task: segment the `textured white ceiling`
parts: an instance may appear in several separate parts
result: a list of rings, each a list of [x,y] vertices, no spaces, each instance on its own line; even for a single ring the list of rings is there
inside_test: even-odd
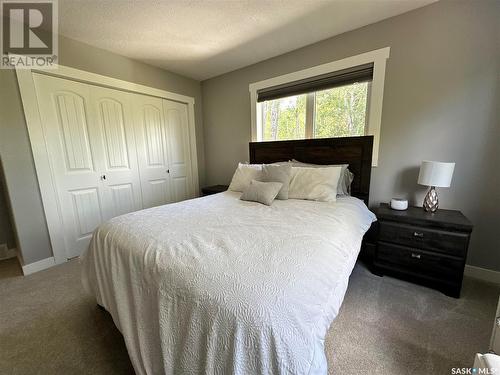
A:
[[[68,37],[193,78],[201,80],[216,76],[293,50],[338,34],[388,18],[431,3],[437,0],[246,0],[172,0],[59,0],[59,21],[60,33]]]

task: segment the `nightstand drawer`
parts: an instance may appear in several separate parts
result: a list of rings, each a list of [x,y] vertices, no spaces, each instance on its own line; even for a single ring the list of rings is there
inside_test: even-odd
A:
[[[387,243],[379,242],[377,250],[376,261],[382,265],[386,264],[395,269],[405,272],[410,272],[417,275],[423,275],[448,281],[454,281],[460,279],[462,275],[463,261],[455,258],[430,252],[423,250],[410,248]]]
[[[418,226],[388,222],[384,221],[380,223],[379,239],[383,241],[416,248],[437,251],[460,257],[464,256],[466,252],[469,238],[468,234],[456,232],[452,232],[436,229],[423,228]]]

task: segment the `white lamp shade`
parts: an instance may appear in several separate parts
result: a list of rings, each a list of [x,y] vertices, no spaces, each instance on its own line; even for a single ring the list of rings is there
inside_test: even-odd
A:
[[[418,184],[422,185],[440,187],[449,187],[451,183],[455,165],[455,163],[450,163],[431,161],[423,161],[421,165],[418,180]]]

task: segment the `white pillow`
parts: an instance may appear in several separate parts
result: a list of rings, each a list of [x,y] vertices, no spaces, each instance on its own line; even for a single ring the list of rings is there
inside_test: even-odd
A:
[[[339,166],[337,167],[326,167],[322,168],[310,167],[293,167],[292,169],[289,192],[289,199],[299,199],[312,200],[326,202],[332,202],[336,201],[337,191],[337,187],[342,168]]]
[[[350,191],[352,182],[354,178],[353,172],[350,172],[348,168],[349,164],[340,164],[324,165],[305,163],[292,159],[289,163],[294,167],[316,167],[314,168],[323,167],[334,167],[338,166],[342,167],[342,169],[339,180],[337,188],[337,194],[342,196],[346,195],[350,195]]]
[[[248,186],[252,180],[257,180],[258,182],[261,178],[262,172],[262,164],[247,164],[239,163],[228,189],[229,190],[239,192],[243,192]]]

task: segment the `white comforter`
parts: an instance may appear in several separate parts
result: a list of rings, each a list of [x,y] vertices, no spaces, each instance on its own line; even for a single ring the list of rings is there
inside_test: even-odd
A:
[[[362,237],[375,217],[357,198],[341,198],[335,204],[300,200],[275,201],[271,207],[239,200],[240,193],[226,192],[211,196],[144,210],[114,218],[97,229],[88,250],[82,258],[84,285],[111,314],[116,325],[123,335],[136,374],[307,374],[326,373],[326,361],[323,344],[327,330],[339,311],[360,247]]]

